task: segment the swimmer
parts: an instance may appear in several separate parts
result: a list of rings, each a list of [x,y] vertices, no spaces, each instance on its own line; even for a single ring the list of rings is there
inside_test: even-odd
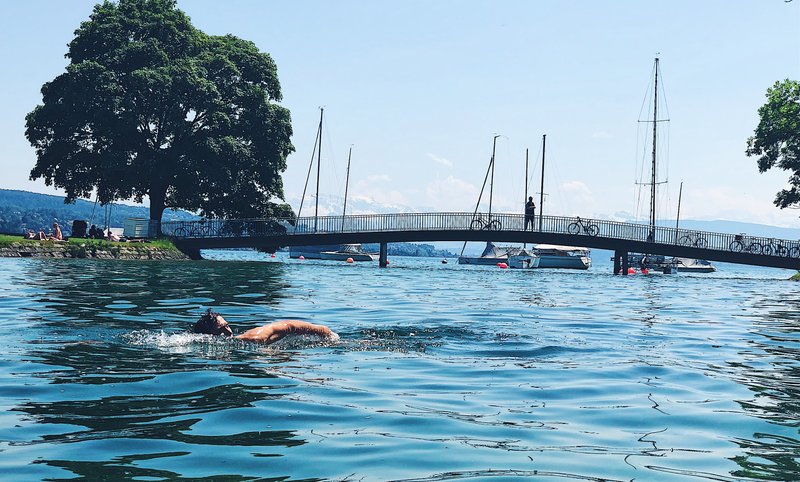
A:
[[[229,324],[220,314],[213,311],[209,308],[194,325],[193,333],[230,336],[246,341],[269,344],[276,342],[290,334],[315,335],[328,340],[338,340],[338,335],[325,325],[318,325],[298,320],[283,320],[249,330],[241,334],[234,336]]]

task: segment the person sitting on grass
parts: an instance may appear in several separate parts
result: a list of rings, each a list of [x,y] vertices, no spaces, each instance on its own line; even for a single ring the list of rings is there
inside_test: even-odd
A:
[[[213,311],[209,308],[206,313],[202,315],[194,325],[192,332],[200,334],[231,336],[246,341],[268,344],[274,343],[291,334],[308,335],[314,335],[327,340],[338,340],[338,335],[326,326],[313,324],[308,322],[297,320],[281,320],[256,328],[248,330],[241,334],[234,336],[229,324],[220,314]]]
[[[53,232],[49,239],[53,241],[63,241],[63,235],[58,223],[53,223]]]

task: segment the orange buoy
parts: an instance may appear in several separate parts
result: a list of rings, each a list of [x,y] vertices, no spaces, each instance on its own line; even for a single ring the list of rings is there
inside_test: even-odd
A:
[[[299,260],[303,260],[306,258],[302,255],[298,257]]]
[[[631,267],[629,267],[627,272],[629,275],[634,274],[636,273],[635,269]]]
[[[348,257],[346,260],[347,263],[353,263],[354,261],[352,257]]]
[[[499,268],[504,269],[508,268],[508,267],[507,263],[501,262],[500,262],[496,264]]]

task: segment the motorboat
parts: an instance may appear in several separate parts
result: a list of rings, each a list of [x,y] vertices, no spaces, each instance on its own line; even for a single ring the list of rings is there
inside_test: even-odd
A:
[[[512,246],[497,246],[488,241],[485,248],[480,256],[458,256],[458,264],[494,266],[500,263],[506,263],[510,268],[525,269],[535,268],[539,266],[540,259],[539,256],[525,249]]]
[[[319,252],[319,259],[326,260],[331,260],[344,261],[351,259],[354,261],[374,261],[378,259],[378,253],[370,253],[365,251],[360,244],[344,244],[335,250],[323,251]]]
[[[673,267],[676,271],[681,272],[708,273],[715,272],[716,268],[707,260],[690,258],[674,257],[672,259]]]
[[[534,254],[538,255],[540,259],[538,264],[538,268],[586,269],[591,267],[590,249],[584,247],[580,247],[540,244],[536,244],[530,251]]]
[[[320,253],[324,251],[335,251],[339,249],[340,245],[318,245],[314,246],[307,246],[291,247],[289,252],[292,259],[297,259],[301,257],[305,259],[321,259]]]

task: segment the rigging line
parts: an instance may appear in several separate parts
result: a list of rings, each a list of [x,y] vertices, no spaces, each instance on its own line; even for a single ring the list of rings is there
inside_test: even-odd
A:
[[[332,179],[332,184],[337,188],[333,191],[338,191],[342,183],[338,175],[338,168],[336,164],[336,151],[335,151],[331,133],[331,129],[328,124],[327,118],[323,120],[324,128],[325,146],[328,152],[323,154],[326,156],[326,168],[329,164],[331,168],[330,170],[326,169],[326,172],[333,173],[326,176],[326,179]],[[329,200],[334,196],[329,194]]]
[[[301,216],[304,200],[306,194],[311,172],[314,162],[314,158],[317,149],[319,136],[319,130],[318,130],[314,140],[314,144],[311,155],[311,162],[310,160],[307,176],[304,187],[303,193],[301,197],[301,201],[300,206],[298,210],[297,218],[299,219]],[[294,232],[296,232],[299,223],[295,223]]]
[[[93,208],[92,213],[90,217],[90,225],[93,224],[93,219],[95,211],[99,198],[99,188],[98,191],[96,193],[96,199]]]
[[[493,157],[490,161],[481,190],[479,194],[478,202],[477,203],[473,215],[473,221],[477,214],[482,197],[483,192],[484,192],[487,181],[494,161]],[[463,256],[464,251],[467,243],[467,241],[465,241],[462,247],[460,256]]]

